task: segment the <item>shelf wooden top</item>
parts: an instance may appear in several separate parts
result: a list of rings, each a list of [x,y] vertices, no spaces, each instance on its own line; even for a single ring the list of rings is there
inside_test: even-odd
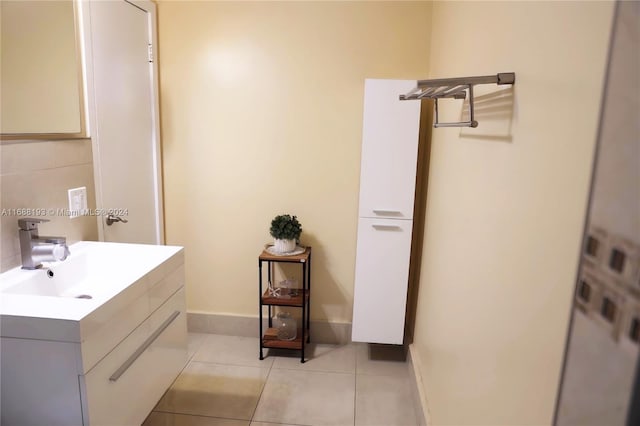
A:
[[[302,289],[298,289],[298,296],[292,296],[289,298],[282,298],[271,296],[269,296],[268,289],[264,291],[262,298],[262,304],[265,305],[288,306],[297,307],[302,307],[303,303],[303,293],[305,296],[305,302],[309,297],[309,292]]]
[[[260,255],[259,260],[263,261],[298,262],[303,263],[308,262],[311,251],[311,247],[307,246],[304,252],[300,254],[292,255],[288,256],[282,255],[274,255],[268,252],[264,249]]]
[[[268,348],[296,349],[302,349],[303,345],[302,336],[302,329],[300,328],[297,329],[297,334],[295,339],[290,341],[282,340],[277,339],[277,328],[270,328],[266,330],[265,334],[262,339],[262,346]]]

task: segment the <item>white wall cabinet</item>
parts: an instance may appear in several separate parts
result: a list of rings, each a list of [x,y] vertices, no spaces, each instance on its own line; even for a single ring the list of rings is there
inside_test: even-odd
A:
[[[408,92],[415,87],[415,81],[397,80],[376,80],[366,79],[365,86],[359,212],[352,331],[352,341],[391,344],[403,343],[414,206],[420,114],[420,102],[399,101],[399,94]]]
[[[384,217],[412,219],[413,214],[420,112],[420,102],[412,101],[398,101],[399,94],[407,92],[415,87],[416,81],[394,80],[378,80],[366,79],[365,86],[362,147],[359,210],[359,217]]]

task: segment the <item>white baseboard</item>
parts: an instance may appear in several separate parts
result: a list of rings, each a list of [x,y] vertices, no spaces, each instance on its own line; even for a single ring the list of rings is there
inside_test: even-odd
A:
[[[412,393],[414,396],[414,405],[416,409],[416,414],[419,426],[426,426],[431,424],[426,398],[426,394],[423,383],[422,376],[421,362],[417,354],[417,350],[414,344],[410,344],[408,353],[407,362],[411,379]]]
[[[198,313],[187,312],[187,327],[189,332],[194,332],[251,337],[258,337],[259,332],[258,321],[258,317]],[[311,340],[316,343],[337,344],[345,344],[351,342],[351,323],[342,323],[311,320],[310,327]],[[267,320],[263,318],[263,326],[265,330],[267,325]]]

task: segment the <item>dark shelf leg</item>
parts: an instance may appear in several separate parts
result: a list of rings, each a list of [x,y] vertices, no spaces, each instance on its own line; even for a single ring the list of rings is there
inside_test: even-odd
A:
[[[272,280],[272,262],[268,260],[268,283],[272,285],[273,285]],[[272,306],[268,304],[268,324],[269,328],[273,327],[272,320]]]
[[[307,313],[307,329],[311,330],[311,252],[309,252],[309,269],[307,269],[307,274],[309,274],[308,278],[307,276],[307,285],[309,292],[309,309]],[[311,331],[310,330],[309,332],[309,342],[311,342]]]
[[[304,315],[308,315],[306,307],[307,303],[306,303],[304,295],[304,291],[307,287],[307,264],[303,262],[302,264],[303,272],[303,289],[302,312],[302,325],[301,329],[302,329],[301,363],[305,362],[305,321],[307,317]]]
[[[258,260],[259,270],[259,360],[263,360],[262,332],[262,325],[263,318],[262,310],[263,312],[262,303],[262,261]]]
[[[312,258],[311,253],[309,253],[307,271],[307,283],[308,299],[306,328],[308,333],[307,338],[307,342],[310,343],[310,304],[311,290],[310,292],[311,284],[311,262]],[[303,300],[303,305],[305,302]],[[304,323],[303,326],[304,328]]]

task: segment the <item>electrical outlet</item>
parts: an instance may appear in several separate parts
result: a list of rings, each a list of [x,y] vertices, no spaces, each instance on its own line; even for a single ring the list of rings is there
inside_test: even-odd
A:
[[[72,219],[80,216],[81,215],[86,214],[87,206],[87,198],[86,187],[79,187],[79,188],[68,189],[69,211],[69,217]]]

